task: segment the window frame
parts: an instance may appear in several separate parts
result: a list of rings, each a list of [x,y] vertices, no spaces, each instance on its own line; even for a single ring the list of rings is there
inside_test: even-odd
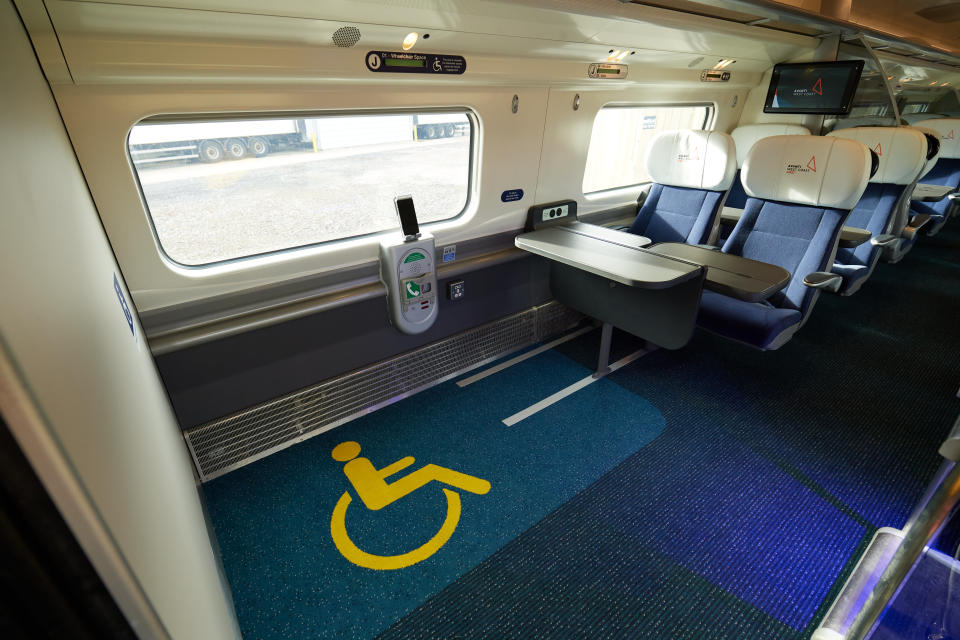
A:
[[[284,112],[278,111],[227,113],[197,113],[158,114],[142,118],[130,126],[125,137],[124,151],[155,246],[163,260],[176,268],[199,272],[240,264],[293,252],[354,243],[376,237],[392,230],[386,229],[266,251],[198,264],[191,264],[178,261],[169,254],[161,241],[141,183],[139,174],[131,154],[130,137],[135,127],[144,124],[179,124],[213,122],[232,122],[274,119],[282,120],[333,117],[412,115],[463,113],[470,125],[466,193],[464,205],[458,213],[450,217],[420,224],[422,229],[435,225],[447,224],[463,217],[470,209],[476,197],[476,174],[478,170],[478,144],[480,119],[471,107],[450,105],[441,107],[370,109],[342,109],[327,111],[302,111]]]
[[[704,107],[706,111],[701,130],[712,131],[716,121],[717,102],[682,102],[660,103],[635,103],[611,102],[602,105],[597,111],[594,117],[594,125],[602,110],[609,108],[634,108],[638,109],[663,108]],[[585,198],[592,199],[614,192],[633,189],[651,184],[650,180],[597,190],[587,192],[583,190],[583,178],[581,178],[581,191]],[[589,155],[589,145],[592,140],[593,125],[591,125],[591,139],[588,143],[584,166],[583,176],[586,177],[587,163]]]

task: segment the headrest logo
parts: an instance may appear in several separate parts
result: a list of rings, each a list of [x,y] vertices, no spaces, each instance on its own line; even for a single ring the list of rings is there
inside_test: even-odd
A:
[[[872,150],[877,153],[877,155],[882,157],[883,154],[882,151],[881,143],[879,141],[876,146]]]
[[[787,163],[785,174],[792,175],[803,173],[809,173],[811,172],[816,173],[816,159],[813,155],[805,166],[798,163]]]
[[[677,154],[677,162],[681,163],[689,161],[699,161],[701,158],[701,153],[699,147],[695,147],[687,151],[682,151]]]
[[[822,78],[818,78],[816,82],[812,87],[812,91],[818,95],[823,95],[822,82]]]

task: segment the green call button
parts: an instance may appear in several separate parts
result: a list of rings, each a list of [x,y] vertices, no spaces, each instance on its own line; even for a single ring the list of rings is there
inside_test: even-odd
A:
[[[426,256],[422,253],[418,252],[414,252],[407,256],[404,261],[404,264],[411,263],[417,261],[426,259]]]

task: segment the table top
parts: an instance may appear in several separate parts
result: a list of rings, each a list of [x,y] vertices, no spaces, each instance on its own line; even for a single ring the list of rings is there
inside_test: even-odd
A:
[[[911,200],[932,202],[942,200],[950,193],[956,190],[948,186],[931,184],[918,183],[913,191]]]
[[[579,234],[584,235],[633,248],[643,248],[652,244],[652,240],[646,237],[597,225],[577,221],[564,225],[564,228]]]
[[[681,243],[662,243],[650,247],[648,251],[669,257],[677,258],[706,266],[707,272],[705,287],[723,294],[749,302],[758,302],[766,299],[782,289],[789,283],[791,276],[789,272],[778,266],[745,258],[698,246]]]
[[[589,235],[565,225],[549,227],[518,235],[515,239],[515,245],[521,249],[629,286],[650,289],[667,288],[694,278],[701,277],[703,266],[652,253],[644,249]],[[613,233],[623,233],[608,230]]]
[[[855,227],[843,226],[840,233],[839,246],[846,248],[852,248],[860,245],[869,240],[872,236],[871,232],[865,229]],[[729,224],[736,224],[742,215],[743,211],[742,209],[731,207],[723,207],[721,214],[721,222]]]

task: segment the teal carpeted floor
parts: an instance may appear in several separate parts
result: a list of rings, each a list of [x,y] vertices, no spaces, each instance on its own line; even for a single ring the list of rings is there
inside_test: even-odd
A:
[[[777,352],[761,353],[701,332],[680,352],[657,351],[509,428],[501,420],[589,374],[596,358],[597,330],[464,389],[448,382],[204,485],[243,632],[246,638],[808,638],[876,527],[901,525],[939,462],[935,450],[958,412],[960,322],[960,233],[955,222],[934,238],[924,238],[900,265],[881,264],[863,290],[851,298],[821,297],[812,318],[793,341]],[[397,570],[372,570],[350,562],[332,541],[331,514],[345,491],[354,496],[343,521],[351,539],[366,552],[390,556],[418,547],[440,529],[447,509],[440,482],[431,483],[377,512],[365,508],[330,451],[343,441],[356,441],[377,469],[411,455],[417,460],[390,481],[430,463],[486,479],[491,489],[483,496],[457,489],[463,512],[448,542],[422,562]],[[640,347],[630,335],[614,333],[615,357]]]

